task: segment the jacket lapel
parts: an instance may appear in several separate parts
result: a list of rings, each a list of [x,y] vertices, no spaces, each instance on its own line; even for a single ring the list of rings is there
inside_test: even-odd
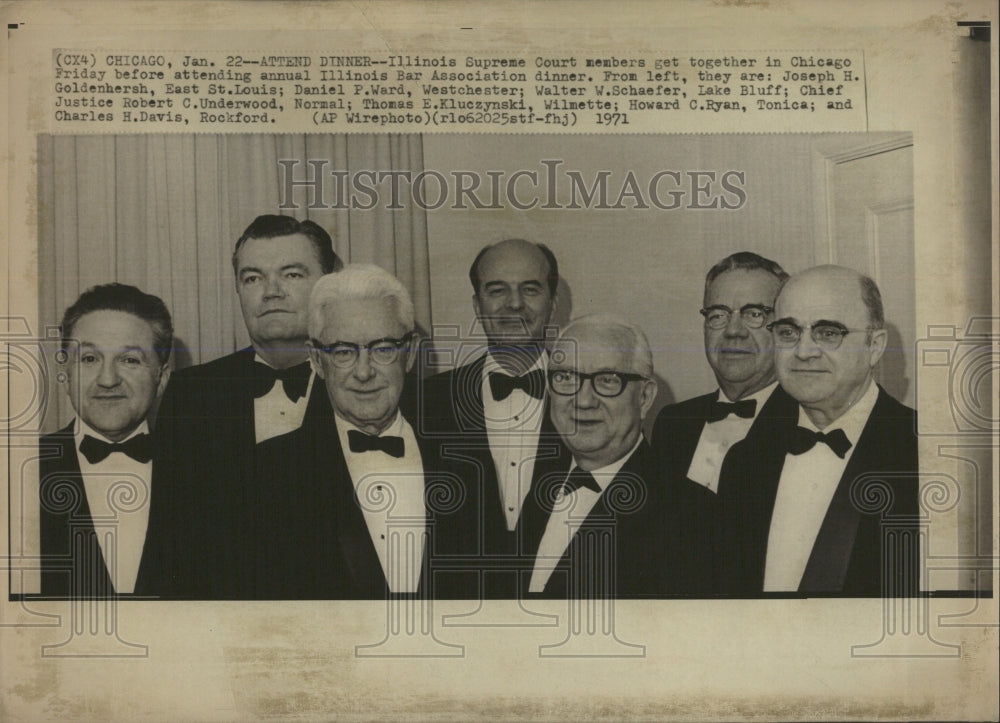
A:
[[[885,453],[877,442],[879,432],[877,420],[882,416],[885,403],[885,392],[879,388],[878,397],[832,498],[813,547],[799,587],[799,592],[822,591],[835,591],[843,589],[861,518],[861,513],[851,499],[851,489],[856,479],[870,471],[882,468],[878,456]]]

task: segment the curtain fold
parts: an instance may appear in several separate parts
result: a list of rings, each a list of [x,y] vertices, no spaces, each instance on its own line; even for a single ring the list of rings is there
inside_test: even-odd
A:
[[[245,227],[259,214],[278,213],[315,221],[332,235],[336,252],[346,262],[374,262],[397,276],[413,295],[419,327],[431,329],[426,212],[408,200],[408,183],[401,184],[403,208],[389,208],[388,183],[380,187],[379,203],[372,209],[332,207],[345,190],[329,172],[407,172],[413,178],[423,171],[422,139],[419,135],[381,134],[337,135],[274,134],[220,135],[186,135],[74,136],[40,136],[39,141],[39,279],[40,317],[44,326],[57,326],[66,307],[90,286],[116,281],[131,284],[162,298],[173,316],[177,346],[174,366],[181,368],[217,358],[249,344],[234,289],[231,255],[234,244]],[[278,159],[296,161],[293,174],[297,180],[312,178],[315,167],[307,161],[323,160],[323,199],[311,205],[307,187],[298,186],[290,199],[283,198],[284,173]],[[43,432],[55,431],[73,416],[65,394],[50,394]]]

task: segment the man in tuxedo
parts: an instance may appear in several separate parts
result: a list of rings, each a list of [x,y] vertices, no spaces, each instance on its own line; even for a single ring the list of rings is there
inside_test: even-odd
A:
[[[42,556],[41,594],[48,596],[97,597],[133,593],[147,531],[153,452],[146,415],[167,385],[173,332],[170,314],[161,300],[132,286],[114,283],[89,288],[65,312],[62,322],[61,356],[66,365],[64,385],[77,418],[60,431],[40,438],[40,548]]]
[[[159,410],[156,435],[162,459],[157,469],[156,495],[151,505],[150,544],[140,578],[141,592],[202,598],[214,570],[234,562],[226,556],[230,546],[217,544],[226,515],[231,527],[238,528],[240,520],[234,517],[242,507],[232,502],[244,495],[255,471],[256,447],[262,441],[300,427],[308,406],[324,401],[321,386],[316,384],[307,359],[307,308],[310,291],[319,277],[342,266],[328,233],[315,223],[277,215],[261,215],[252,222],[237,241],[232,259],[237,296],[252,345],[232,354],[176,372]]]
[[[799,404],[795,418],[777,419],[733,447],[724,464],[720,492],[719,544],[717,548],[719,590],[738,595],[784,592],[854,596],[905,596],[917,593],[919,578],[916,413],[889,396],[872,378],[887,344],[881,295],[874,281],[852,270],[836,266],[818,266],[789,278],[775,302],[775,320],[769,324],[774,340],[779,383]]]
[[[538,541],[529,539],[520,521],[524,502],[533,486],[546,475],[561,470],[567,454],[549,418],[544,375],[546,370],[545,333],[557,305],[558,267],[556,258],[546,246],[518,239],[511,239],[483,248],[472,263],[469,274],[473,289],[472,306],[486,334],[488,346],[486,352],[460,368],[425,379],[418,409],[421,432],[440,441],[442,455],[474,464],[477,472],[467,482],[467,493],[474,498],[479,510],[478,532],[469,545],[469,553],[481,555],[481,597],[514,599],[526,590],[519,588],[517,570],[529,563]]]
[[[408,292],[395,277],[375,265],[355,264],[320,279],[312,291],[309,308],[310,360],[325,389],[327,403],[312,410],[299,430],[262,443],[258,509],[267,518],[261,529],[278,531],[260,553],[262,586],[270,597],[383,599],[388,595],[452,596],[456,594],[442,575],[431,581],[430,560],[435,551],[456,552],[474,533],[470,525],[461,526],[464,499],[460,474],[436,459],[433,448],[423,443],[398,407],[406,377],[415,360],[414,308]]]
[[[718,493],[720,469],[727,452],[734,443],[744,438],[758,419],[774,415],[788,416],[794,412],[794,402],[778,387],[775,375],[772,337],[765,325],[772,317],[775,296],[788,274],[775,262],[750,252],[738,252],[727,257],[711,268],[706,276],[703,305],[705,353],[719,386],[718,390],[664,407],[657,417],[652,436],[652,446],[671,476],[702,486],[714,493]]]
[[[685,559],[683,522],[670,485],[659,477],[649,445],[642,436],[642,424],[655,399],[658,386],[653,376],[652,354],[645,334],[636,326],[613,315],[595,314],[572,321],[552,347],[547,375],[551,395],[551,420],[573,456],[560,475],[548,476],[532,489],[523,512],[525,526],[542,530],[532,537],[539,540],[530,573],[529,594],[549,597],[596,598],[656,596],[685,589],[679,566],[698,571],[697,561]]]

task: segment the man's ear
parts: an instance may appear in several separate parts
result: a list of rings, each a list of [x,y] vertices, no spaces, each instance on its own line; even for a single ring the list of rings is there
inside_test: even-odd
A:
[[[417,355],[417,351],[419,347],[419,339],[415,334],[407,343],[402,351],[405,355],[405,371],[408,373],[413,369]]]
[[[321,362],[319,351],[313,347],[311,340],[307,340],[306,345],[309,349],[308,351],[310,364],[312,369],[320,379],[325,379],[325,376]]]
[[[870,367],[874,367],[882,357],[887,347],[888,333],[886,329],[878,329],[870,332],[871,336],[871,341],[869,345],[870,349]]]
[[[640,419],[644,420],[648,414],[656,398],[658,390],[658,383],[653,379],[647,379],[642,381],[640,401],[640,406],[641,412]]]
[[[473,307],[477,319],[481,318],[480,302],[478,298],[478,293],[474,293],[472,297]]]
[[[172,357],[160,368],[160,378],[157,386],[156,397],[161,398],[167,386],[172,370]]]

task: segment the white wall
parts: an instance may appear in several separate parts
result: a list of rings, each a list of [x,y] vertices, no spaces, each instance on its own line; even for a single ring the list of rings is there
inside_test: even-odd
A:
[[[471,135],[425,135],[425,167],[442,172],[504,170],[508,175],[520,169],[544,172],[541,159],[562,159],[560,170],[577,169],[589,180],[602,170],[610,170],[609,188],[619,189],[629,169],[643,185],[659,170],[745,172],[746,203],[737,210],[696,209],[650,210],[564,209],[436,210],[427,215],[432,277],[432,316],[435,325],[460,325],[464,334],[472,328],[471,288],[466,272],[481,246],[515,236],[546,243],[558,257],[562,277],[563,309],[559,319],[597,311],[617,312],[639,324],[649,335],[662,391],[657,406],[714,389],[714,379],[704,357],[700,314],[704,275],[716,261],[735,251],[751,250],[777,261],[791,273],[814,265],[814,150],[821,147],[827,154],[833,144],[857,145],[863,135],[809,136],[800,135],[598,136],[497,136]]]

